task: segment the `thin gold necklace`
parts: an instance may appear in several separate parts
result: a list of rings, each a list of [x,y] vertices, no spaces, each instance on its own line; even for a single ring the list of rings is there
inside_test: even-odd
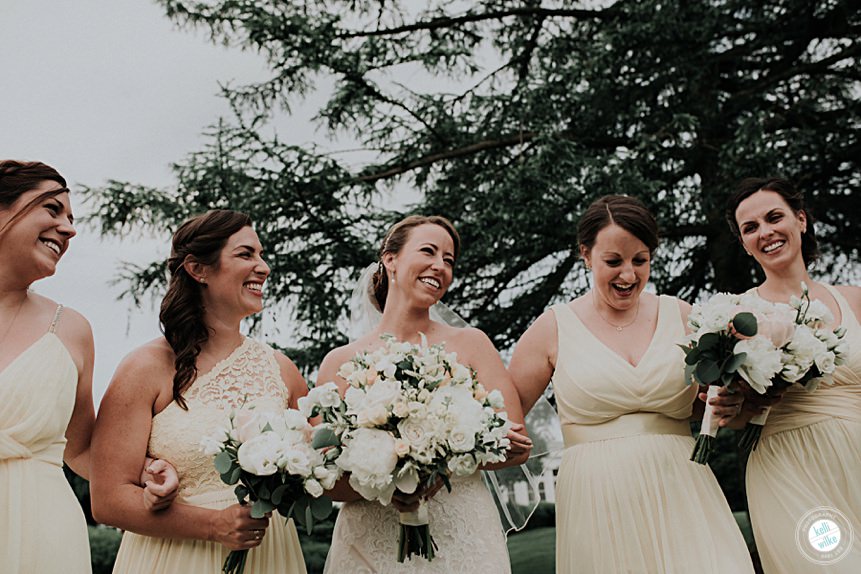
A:
[[[20,313],[23,306],[27,299],[26,295],[19,304],[10,322],[3,335],[0,339],[0,345],[4,342],[9,334],[17,318]]]
[[[622,325],[617,325],[611,322],[604,317],[599,310],[595,300],[594,290],[591,291],[592,299],[592,305],[599,317],[606,323],[614,328],[617,332],[621,333],[623,329],[628,327],[635,323],[638,318],[640,300],[638,295],[636,305],[635,316],[633,320],[626,324]]]

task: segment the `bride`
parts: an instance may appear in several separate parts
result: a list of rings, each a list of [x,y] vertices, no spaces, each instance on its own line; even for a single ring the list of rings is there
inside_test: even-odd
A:
[[[369,574],[477,572],[510,573],[510,567],[505,540],[495,505],[478,472],[471,476],[453,480],[451,493],[437,487],[412,495],[394,494],[391,507],[364,500],[342,481],[331,494],[345,502],[338,517],[325,570],[326,574]],[[394,335],[397,339],[417,344],[424,334],[429,344],[445,344],[446,350],[457,353],[459,361],[475,370],[479,381],[490,390],[499,388],[505,399],[507,415],[514,425],[513,431],[523,432],[523,419],[518,397],[507,372],[493,344],[483,332],[474,328],[459,328],[434,320],[437,309],[433,308],[452,283],[454,265],[460,249],[460,238],[451,223],[443,217],[410,216],[393,225],[382,242],[379,261],[373,274],[365,273],[360,281],[360,305],[372,310],[363,317],[363,333],[352,343],[332,350],[324,359],[319,374],[319,382],[335,381],[343,393],[348,383],[336,375],[339,367],[360,352],[370,351],[382,345],[380,336],[385,333]],[[438,549],[432,562],[416,557],[402,564],[397,562],[398,511],[414,511],[421,496],[431,497],[428,503],[431,529]],[[508,435],[512,442],[509,458],[503,465],[520,465],[528,456],[531,442],[526,435],[512,432]]]

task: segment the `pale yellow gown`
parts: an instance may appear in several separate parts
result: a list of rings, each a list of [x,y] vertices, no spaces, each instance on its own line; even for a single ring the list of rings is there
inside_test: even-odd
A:
[[[74,408],[78,374],[73,360],[65,346],[54,332],[62,307],[58,307],[51,329],[17,357],[0,374],[0,572],[7,574],[82,574],[91,572],[88,536],[84,514],[62,471],[66,429]]]
[[[833,385],[822,385],[813,394],[792,386],[770,412],[759,443],[748,460],[746,483],[749,507],[757,547],[766,574],[861,573],[861,471],[861,326],[844,297],[835,288],[828,286],[840,307],[843,325],[847,328],[846,340],[850,349],[847,363],[836,368]],[[807,514],[818,507],[835,508],[850,521],[854,542],[845,555],[829,566],[809,560],[797,545],[809,543],[805,536],[796,542],[796,530]],[[808,551],[816,560],[829,559]]]
[[[175,504],[186,504],[213,509],[222,509],[237,502],[232,487],[223,483],[213,465],[213,457],[204,455],[200,448],[200,440],[218,427],[224,427],[231,410],[246,401],[287,409],[289,397],[280,375],[280,369],[272,349],[247,337],[232,354],[196,380],[184,394],[188,408],[187,412],[173,402],[154,417],[148,450],[151,456],[169,461],[178,470],[180,489]],[[218,574],[230,550],[219,543],[199,540],[152,537],[126,532],[123,537],[113,572],[117,574]],[[278,513],[273,513],[261,545],[249,551],[245,574],[306,574],[304,560],[292,519],[287,523]]]
[[[552,381],[566,446],[556,483],[557,549],[557,574],[656,573],[738,574],[754,572],[746,545],[716,480],[709,467],[689,461],[694,443],[688,421],[697,389],[685,384],[683,373],[684,355],[677,345],[686,335],[677,299],[661,295],[656,330],[646,353],[635,368],[592,335],[568,305],[553,306],[558,328],[558,359]]]

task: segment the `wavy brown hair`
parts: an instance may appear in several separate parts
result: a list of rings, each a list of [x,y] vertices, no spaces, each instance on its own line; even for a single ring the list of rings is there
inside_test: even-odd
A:
[[[194,262],[217,269],[221,252],[229,238],[241,229],[253,225],[250,217],[246,214],[230,210],[213,210],[185,221],[173,235],[171,254],[167,263],[170,276],[168,289],[162,301],[159,316],[162,332],[175,354],[175,374],[173,380],[173,398],[182,409],[188,408],[181,394],[191,385],[198,375],[196,360],[209,336],[209,329],[204,320],[204,309],[202,301],[202,290],[205,286],[198,283],[185,269],[184,262]]]
[[[28,162],[12,160],[0,160],[0,209],[8,209],[25,193],[34,189],[45,181],[56,181],[62,188],[45,192],[32,199],[17,212],[10,219],[0,230],[0,235],[31,211],[45,199],[69,192],[66,181],[54,168],[43,163],[32,161]]]
[[[412,229],[425,224],[431,224],[440,226],[451,236],[454,246],[454,254],[455,260],[459,257],[461,244],[460,237],[453,225],[447,218],[435,215],[431,216],[411,215],[394,224],[388,231],[382,243],[379,254],[379,265],[372,278],[374,296],[381,311],[384,309],[388,291],[388,278],[381,261],[386,253],[398,254],[408,240]]]

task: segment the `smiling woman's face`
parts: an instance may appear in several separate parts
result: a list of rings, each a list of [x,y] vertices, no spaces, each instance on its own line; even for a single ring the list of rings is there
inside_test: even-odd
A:
[[[395,281],[393,286],[390,282],[390,294],[396,289],[409,298],[416,300],[416,304],[429,307],[438,301],[445,293],[453,281],[454,253],[455,249],[453,239],[443,227],[432,223],[427,223],[411,228],[406,242],[397,254],[387,253],[384,257],[384,263],[389,273],[394,272]]]
[[[764,270],[781,268],[802,261],[802,235],[806,229],[807,219],[804,211],[795,212],[778,193],[766,190],[760,190],[743,200],[736,210],[735,215],[742,244],[746,251],[755,258]]]
[[[649,280],[651,255],[647,245],[631,233],[616,224],[609,224],[599,231],[591,250],[581,245],[581,256],[592,269],[594,290],[596,294],[596,299],[605,305],[621,312],[635,306],[639,297]]]
[[[21,194],[13,204],[6,209],[0,207],[0,257],[15,264],[23,273],[29,281],[34,281],[54,274],[58,262],[68,248],[69,240],[77,234],[73,224],[74,219],[67,190],[52,196],[50,192],[65,189],[59,183],[46,179],[33,189]],[[28,208],[35,199],[47,195]]]

